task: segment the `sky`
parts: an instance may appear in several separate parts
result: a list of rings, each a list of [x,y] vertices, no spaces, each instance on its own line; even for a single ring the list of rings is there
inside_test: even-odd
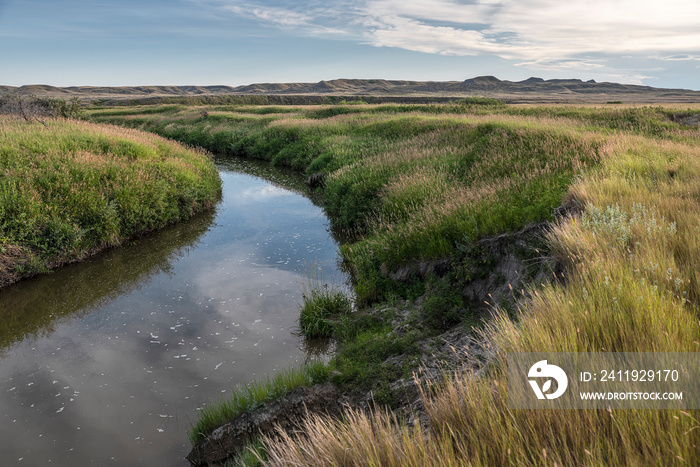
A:
[[[569,78],[700,90],[700,0],[358,0],[119,0],[0,0],[0,85],[50,84],[55,86],[236,85],[269,82],[315,82],[340,78],[458,81],[487,74],[515,82],[534,76],[546,79]]]

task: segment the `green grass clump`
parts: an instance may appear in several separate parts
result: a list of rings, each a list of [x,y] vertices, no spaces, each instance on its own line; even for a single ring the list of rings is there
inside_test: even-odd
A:
[[[299,325],[302,333],[306,339],[333,337],[337,320],[351,311],[351,301],[343,291],[325,286],[320,288],[314,288],[309,291],[302,294],[303,304],[300,311]]]
[[[199,411],[197,420],[188,430],[189,438],[193,445],[199,440],[203,439],[215,429],[245,412],[278,399],[297,388],[311,386],[317,383],[327,381],[330,376],[331,368],[322,362],[314,362],[305,364],[299,367],[286,370],[277,374],[273,377],[236,387],[228,398],[222,401],[214,403],[203,408]]]
[[[362,331],[351,338],[340,342],[334,364],[336,372],[332,379],[341,388],[373,392],[374,401],[382,405],[396,407],[403,401],[402,394],[398,394],[390,389],[390,384],[402,377],[410,379],[412,372],[419,364],[420,353],[419,342],[430,335],[422,332],[422,328],[412,329],[401,335],[392,334],[387,326],[379,326]],[[391,361],[391,357],[401,357]]]
[[[28,124],[10,117],[0,118],[0,236],[4,250],[12,249],[21,252],[0,262],[0,285],[64,263],[80,259],[103,248],[117,245],[123,240],[190,217],[200,211],[212,208],[220,195],[220,180],[212,161],[203,153],[151,135],[131,130],[76,121],[57,120]]]
[[[427,286],[425,296],[425,300],[422,309],[426,323],[432,328],[442,330],[446,330],[454,326],[463,320],[467,315],[467,310],[461,293],[460,284],[456,286],[447,280],[432,280]]]

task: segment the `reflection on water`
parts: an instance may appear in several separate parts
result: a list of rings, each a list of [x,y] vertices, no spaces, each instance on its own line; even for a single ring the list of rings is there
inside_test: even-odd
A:
[[[155,235],[144,237],[135,242],[130,242],[120,249],[107,250],[96,259],[61,270],[56,273],[39,277],[0,291],[0,354],[13,344],[31,336],[45,336],[53,330],[57,323],[63,319],[74,319],[104,306],[112,299],[141,287],[154,275],[169,272],[172,261],[176,261],[197,244],[198,240],[211,224],[215,213],[206,213],[185,224],[167,228]]]
[[[216,212],[148,236],[125,247],[102,254],[85,263],[68,266],[50,275],[21,283],[0,292],[0,447],[3,465],[188,465],[183,459],[189,448],[185,432],[200,406],[221,396],[235,385],[302,361],[306,356],[293,332],[298,315],[299,273],[305,263],[316,262],[327,279],[339,283],[344,280],[336,265],[337,245],[329,233],[323,211],[300,193],[305,189],[299,177],[244,162],[221,163],[224,197]],[[273,183],[240,172],[263,175]]]

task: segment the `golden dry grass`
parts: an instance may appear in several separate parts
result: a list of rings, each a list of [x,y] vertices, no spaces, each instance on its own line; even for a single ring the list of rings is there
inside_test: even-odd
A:
[[[483,330],[484,345],[496,355],[488,373],[478,377],[466,371],[453,374],[446,383],[423,389],[423,398],[433,429],[426,433],[398,422],[382,411],[367,415],[352,410],[342,422],[314,416],[305,422],[298,437],[281,434],[278,440],[268,439],[269,465],[598,465],[697,465],[699,458],[700,422],[696,411],[662,410],[519,410],[508,409],[505,359],[508,352],[556,351],[577,352],[696,352],[700,350],[700,324],[697,305],[700,292],[700,143],[685,133],[682,141],[621,133],[591,135],[592,140],[606,139],[597,151],[603,166],[582,176],[570,189],[567,197],[586,207],[583,216],[562,220],[549,237],[555,253],[567,264],[566,283],[533,287],[531,300],[523,304],[516,322],[500,312]],[[397,190],[415,190],[417,184],[407,175],[386,186],[384,196],[391,200]],[[431,215],[428,207],[422,207],[423,220]],[[443,185],[443,193],[460,191]],[[418,180],[432,175],[418,171]],[[451,205],[443,199],[440,210]],[[555,142],[546,150],[556,150]]]

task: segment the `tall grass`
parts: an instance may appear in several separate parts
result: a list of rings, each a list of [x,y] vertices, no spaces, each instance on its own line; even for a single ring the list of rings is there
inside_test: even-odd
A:
[[[32,273],[46,270],[59,264],[80,259],[103,248],[116,245],[125,239],[189,217],[198,212],[212,207],[220,193],[220,181],[213,163],[203,152],[185,148],[179,144],[145,133],[110,126],[63,120],[47,120],[44,125],[24,123],[10,117],[0,117],[0,255],[5,255],[0,264],[0,285]],[[10,250],[21,251],[20,255],[7,255]]]
[[[293,436],[280,429],[276,434],[275,439],[265,438],[267,452],[265,465],[276,466],[302,465],[315,466],[347,466],[351,465],[399,467],[410,466],[420,467],[425,465],[448,466],[464,465],[456,460],[450,442],[434,443],[423,437],[419,426],[408,426],[399,424],[396,416],[386,412],[377,411],[373,416],[360,411],[348,411],[343,421],[328,419],[314,414],[302,422],[300,430],[308,440],[327,440],[318,444],[311,442],[297,443]]]
[[[610,465],[696,465],[699,421],[695,412],[655,410],[513,410],[508,408],[506,389],[501,380],[485,380],[458,373],[449,384],[436,390],[433,395],[424,394],[432,430],[426,434],[418,425],[407,425],[392,414],[378,410],[369,414],[359,410],[349,410],[341,421],[314,414],[302,422],[298,435],[281,432],[265,439],[267,466],[303,465],[308,466],[363,465],[400,466],[474,466]]]
[[[446,384],[423,388],[423,399],[432,425],[430,434],[392,421],[386,414],[363,415],[352,412],[345,423],[317,417],[307,420],[302,438],[287,437],[268,445],[270,465],[334,465],[339,459],[347,465],[428,465],[697,465],[699,457],[700,423],[697,411],[661,410],[515,410],[508,408],[505,357],[510,352],[557,351],[576,352],[669,351],[696,352],[700,346],[700,324],[697,311],[700,214],[700,199],[697,195],[697,181],[700,176],[700,145],[696,140],[682,143],[630,134],[619,134],[609,137],[602,167],[571,186],[567,196],[587,208],[582,216],[561,222],[549,238],[555,251],[567,264],[566,283],[533,288],[533,299],[524,304],[516,322],[502,312],[485,327],[484,346],[496,356],[488,372],[479,377],[467,372],[456,372]]]

